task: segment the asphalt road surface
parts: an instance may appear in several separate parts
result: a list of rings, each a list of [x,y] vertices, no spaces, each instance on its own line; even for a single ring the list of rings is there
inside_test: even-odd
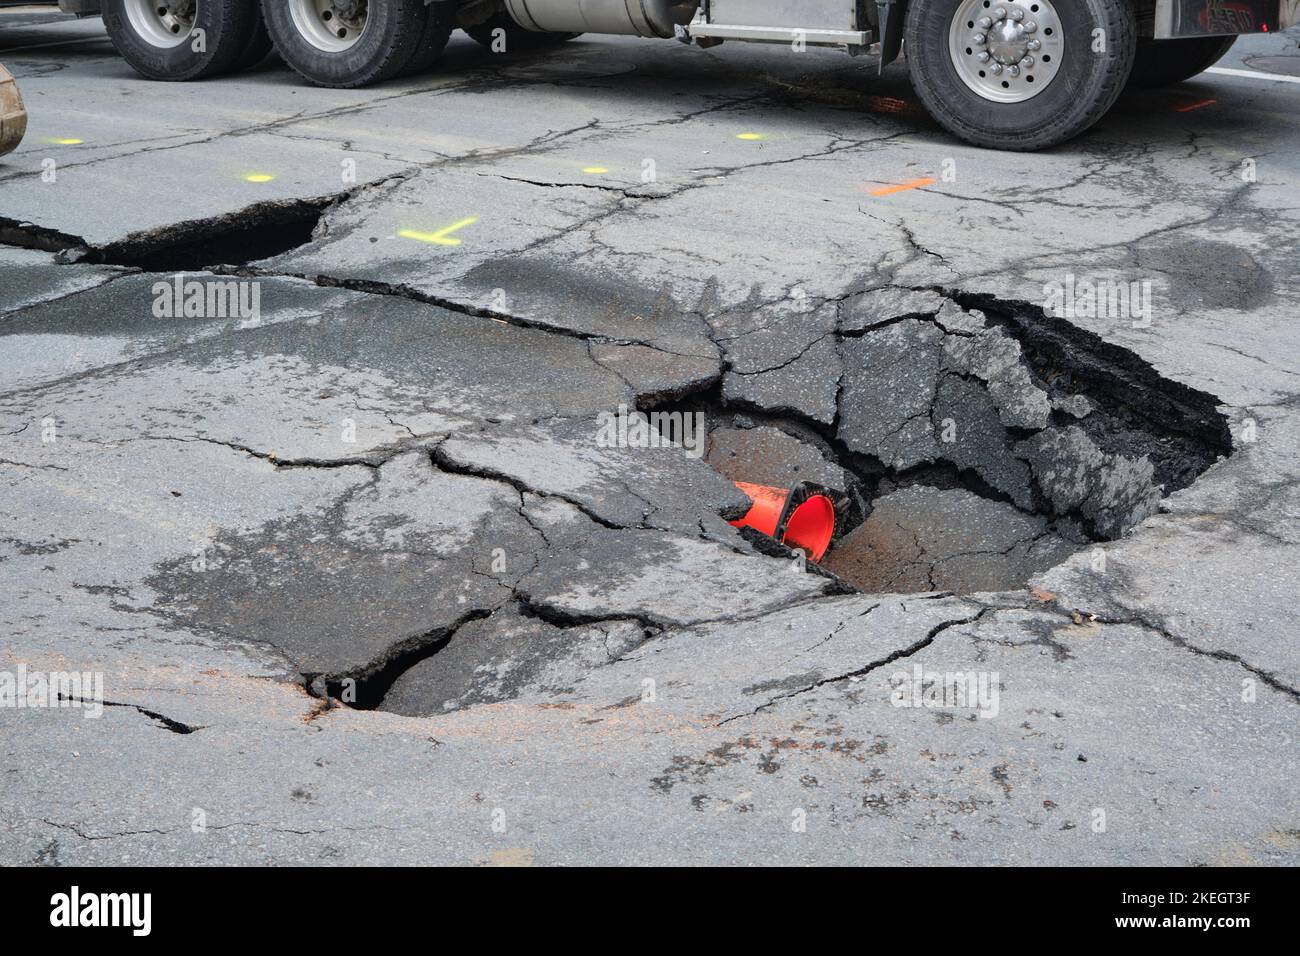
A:
[[[1094,132],[1040,156],[978,151],[946,137],[919,108],[904,69],[833,53],[584,37],[546,54],[499,58],[458,34],[438,72],[360,92],[312,90],[278,64],[190,87],[143,82],[112,51],[99,23],[26,13],[0,15],[0,59],[18,78],[32,118],[25,144],[0,167],[0,675],[99,674],[67,707],[0,707],[0,863],[1300,863],[1300,647],[1294,626],[1300,564],[1299,89],[1296,33],[1242,40],[1218,71],[1166,90],[1127,94]],[[749,506],[732,481],[777,485],[810,480],[844,491],[840,533],[821,569],[728,524]],[[652,433],[619,409],[660,413]]]

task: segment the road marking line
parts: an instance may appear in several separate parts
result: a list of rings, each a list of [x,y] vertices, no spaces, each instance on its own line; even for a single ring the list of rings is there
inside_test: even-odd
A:
[[[478,217],[468,217],[460,221],[435,232],[429,232],[406,229],[400,231],[398,235],[402,237],[433,244],[452,246],[459,246],[463,240],[451,237],[452,233],[478,222]]]
[[[1188,112],[1218,103],[1216,99],[1208,99],[1203,101],[1176,107],[1176,111],[1184,113]]]
[[[748,132],[744,133],[736,134],[736,138],[745,141],[758,141],[764,138],[763,134],[759,133]]]
[[[1213,74],[1243,78],[1292,83],[1300,83],[1300,77],[1267,73],[1255,71],[1216,67],[1211,67],[1204,72]]]
[[[916,189],[931,185],[938,181],[933,178],[921,178],[904,184],[885,187],[871,191],[871,195],[880,197],[894,194],[899,192]]]

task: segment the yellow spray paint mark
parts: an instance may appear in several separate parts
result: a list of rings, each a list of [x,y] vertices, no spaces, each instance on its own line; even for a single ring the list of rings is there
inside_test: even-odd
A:
[[[50,138],[46,141],[51,144],[58,145],[79,145],[85,143],[84,139],[67,137],[57,137],[55,138]]]
[[[604,174],[609,172],[608,168],[597,166],[591,166],[589,167],[585,167],[582,171],[587,174],[597,175]]]
[[[477,222],[479,217],[468,217],[440,230],[433,232],[404,229],[397,234],[402,237],[428,243],[449,246],[459,246],[462,241],[451,236],[451,234]]]
[[[756,141],[761,140],[765,137],[761,133],[748,132],[737,134],[736,138],[745,141]]]
[[[246,182],[258,184],[267,183],[272,181],[276,178],[271,174],[259,173],[251,173],[243,177]]]

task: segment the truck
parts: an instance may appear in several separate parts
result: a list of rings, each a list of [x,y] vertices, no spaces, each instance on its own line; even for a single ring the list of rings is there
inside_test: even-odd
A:
[[[161,81],[197,80],[244,69],[274,51],[307,82],[323,87],[357,88],[432,69],[457,27],[496,52],[540,51],[585,34],[628,35],[711,47],[729,41],[785,45],[798,53],[810,47],[838,48],[852,55],[876,53],[880,70],[903,55],[916,93],[934,119],[952,134],[980,147],[1017,151],[1043,150],[1074,138],[1102,118],[1127,86],[1159,87],[1187,80],[1217,63],[1240,35],[1281,31],[1297,23],[1300,0],[57,0],[66,13],[101,15],[116,49],[142,76]]]

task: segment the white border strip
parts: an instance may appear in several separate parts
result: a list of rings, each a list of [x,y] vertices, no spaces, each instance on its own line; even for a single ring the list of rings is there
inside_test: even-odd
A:
[[[1211,67],[1205,71],[1206,73],[1250,79],[1292,83],[1300,83],[1300,77],[1229,68]]]

